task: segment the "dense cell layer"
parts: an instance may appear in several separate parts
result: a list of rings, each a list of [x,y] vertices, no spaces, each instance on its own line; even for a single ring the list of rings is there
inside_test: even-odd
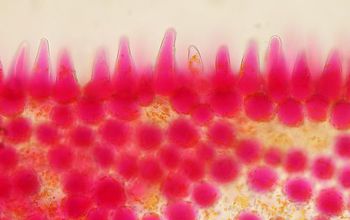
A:
[[[347,191],[350,187],[350,168],[346,160],[350,158],[350,135],[346,132],[350,127],[349,79],[343,74],[341,57],[337,51],[331,53],[321,73],[311,73],[305,53],[298,56],[292,71],[288,69],[279,38],[272,39],[268,50],[265,69],[260,69],[256,44],[250,43],[238,72],[232,70],[227,47],[219,47],[214,70],[204,71],[198,51],[190,46],[189,67],[181,68],[175,65],[174,55],[175,31],[169,30],[165,36],[154,68],[141,71],[135,69],[126,38],[121,41],[114,72],[110,74],[106,53],[102,50],[97,53],[91,80],[83,86],[79,85],[69,53],[65,51],[60,55],[56,75],[56,80],[52,80],[47,42],[42,40],[36,61],[31,71],[27,66],[27,51],[25,47],[21,48],[6,77],[0,68],[0,219],[14,219],[39,220],[50,219],[177,220],[222,219],[255,220],[262,219],[289,219],[300,210],[304,211],[298,219],[324,219],[345,217],[348,206]],[[324,143],[322,138],[331,135],[334,140]],[[306,144],[315,141],[317,146],[312,149]]]

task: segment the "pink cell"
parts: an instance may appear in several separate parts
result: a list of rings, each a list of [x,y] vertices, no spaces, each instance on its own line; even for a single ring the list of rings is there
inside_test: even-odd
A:
[[[59,138],[59,134],[57,128],[54,126],[48,123],[45,123],[38,125],[35,132],[36,132],[36,137],[39,142],[46,145],[51,145],[56,144]]]
[[[99,127],[99,131],[98,131],[102,138],[104,140],[119,147],[123,145],[127,142],[130,135],[130,129],[128,125],[120,121],[114,120],[107,120]]]
[[[342,214],[344,210],[345,207],[343,195],[340,190],[330,187],[329,188],[325,188],[320,191],[316,197],[316,207],[318,211],[322,214],[330,216],[338,216]]]
[[[169,141],[172,143],[185,148],[192,147],[197,143],[199,139],[199,135],[197,130],[195,126],[188,120],[184,118],[180,118],[171,122],[168,128],[167,132]]]
[[[136,220],[138,219],[137,216],[133,210],[129,208],[124,207],[120,207],[116,209],[113,215],[113,220]]]
[[[213,160],[215,156],[215,152],[216,154],[214,147],[209,144],[204,143],[200,143],[196,148],[196,154],[200,161],[201,160],[203,162],[209,162]]]
[[[161,217],[160,219],[159,215],[152,213],[149,213],[145,214],[142,218],[142,220],[161,220]]]
[[[104,209],[100,208],[93,208],[95,209],[91,209],[88,213],[86,218],[88,219],[86,220],[108,220],[108,211]]]
[[[306,53],[301,53],[297,58],[294,67],[291,78],[290,91],[293,98],[299,101],[304,101],[308,99],[312,93],[313,89],[313,85],[312,78],[309,67],[307,63]]]
[[[59,145],[50,149],[47,156],[48,158],[49,164],[53,170],[54,169],[56,171],[61,171],[68,170],[73,165],[74,157],[75,157],[74,153],[70,147],[63,145]]]
[[[138,145],[141,149],[148,150],[153,150],[159,147],[162,142],[163,136],[163,134],[161,128],[155,124],[149,124],[142,124],[137,127],[136,132],[136,140]]]
[[[205,168],[203,165],[203,163],[196,157],[188,156],[182,161],[181,168],[181,172],[183,172],[185,176],[187,176],[190,180],[195,181],[197,181],[203,178],[205,173]]]
[[[51,110],[50,117],[54,125],[61,127],[66,128],[72,125],[74,120],[74,115],[72,109],[69,105],[55,105],[57,106],[53,106]]]
[[[311,183],[308,179],[301,177],[294,177],[290,179],[285,182],[284,187],[284,192],[289,200],[293,202],[300,203],[307,202],[311,199],[312,193],[312,187]]]
[[[209,123],[212,119],[213,117],[213,113],[211,108],[210,105],[206,104],[200,104],[196,106],[192,109],[191,115],[194,122],[200,125],[204,125]]]
[[[93,149],[93,156],[95,161],[100,167],[105,168],[112,166],[115,160],[114,152],[112,146],[98,146]]]
[[[303,107],[300,102],[289,98],[280,103],[277,112],[278,110],[278,117],[281,123],[287,126],[293,127],[298,126],[302,124],[304,119]]]
[[[320,180],[327,180],[333,177],[335,172],[335,166],[334,162],[330,157],[326,156],[318,156],[320,157],[316,157],[312,163],[311,169],[313,176]]]
[[[330,121],[333,126],[337,129],[346,129],[350,127],[350,102],[340,101],[336,103],[335,103],[331,111]]]
[[[140,176],[141,178],[147,181],[152,182],[157,182],[161,180],[163,176],[163,170],[159,162],[156,158],[152,157],[148,157],[141,159],[139,164],[140,170],[139,168]]]
[[[122,153],[118,158],[116,164],[116,168],[119,175],[126,179],[130,179],[136,177],[139,171],[139,165],[137,156],[133,155],[129,153]]]
[[[83,195],[70,195],[66,197],[65,197],[62,202],[62,208],[64,213],[70,218],[80,218],[86,216],[90,207],[91,207],[92,201],[87,197]]]
[[[273,189],[277,182],[278,178],[276,171],[270,167],[266,166],[257,166],[259,167],[252,168],[248,173],[247,181],[250,189],[256,192],[263,193],[273,190]]]
[[[262,220],[256,213],[249,211],[245,211],[241,212],[237,217],[237,220]]]
[[[211,176],[216,182],[221,183],[228,183],[234,181],[238,176],[240,168],[238,163],[231,157],[227,156],[223,156],[216,158],[212,163],[210,169],[210,174]]]
[[[158,154],[158,157],[162,164],[164,166],[169,169],[173,169],[179,166],[180,163],[182,159],[181,156],[181,151],[174,145],[166,145],[161,148]]]
[[[93,180],[93,178],[89,174],[85,172],[81,172],[73,170],[65,174],[62,181],[63,189],[65,193],[71,195],[75,195],[79,194],[86,195],[91,191],[91,187]]]
[[[10,196],[12,191],[12,187],[13,187],[11,182],[11,178],[9,176],[2,174],[0,174],[0,201],[2,201],[8,199]]]
[[[251,139],[240,140],[239,142],[235,149],[236,154],[238,159],[242,162],[246,164],[251,164],[258,161],[260,159],[261,155],[262,147],[260,143],[257,140]]]
[[[198,95],[195,90],[190,88],[185,87],[181,87],[183,88],[176,89],[173,93],[170,98],[170,100],[172,107],[176,112],[184,114],[188,114],[192,112],[194,108],[198,103],[199,99]]]
[[[22,168],[14,172],[13,177],[13,182],[14,190],[18,196],[25,196],[23,197],[32,196],[37,194],[40,192],[41,186],[40,180],[38,175],[36,171],[29,169]]]
[[[0,168],[3,170],[11,170],[15,168],[17,166],[19,158],[18,159],[18,154],[14,147],[10,146],[4,146],[0,147]]]
[[[114,97],[108,104],[108,111],[115,117],[121,120],[127,121],[131,121],[137,119],[140,115],[140,110],[137,101],[138,100],[134,97]]]
[[[265,163],[272,166],[276,166],[280,165],[283,161],[284,158],[282,157],[284,156],[282,151],[279,148],[273,147],[269,148],[268,148],[265,153],[264,156]]]
[[[334,149],[335,153],[340,157],[344,159],[346,159],[350,158],[350,135],[346,134],[341,134],[335,138]]]
[[[346,165],[344,166],[340,169],[339,170],[338,177],[338,181],[342,187],[346,188],[350,188],[350,165]]]
[[[167,220],[180,220],[178,219],[185,220],[195,220],[197,219],[197,215],[196,211],[191,204],[192,203],[182,202],[184,201],[179,201],[174,203],[168,204],[165,210],[165,216]]]
[[[245,114],[251,119],[257,121],[267,121],[271,120],[274,116],[275,111],[274,113],[275,108],[274,104],[268,96],[262,93],[257,93],[259,94],[254,94],[246,97],[244,102],[244,106]]]
[[[308,164],[308,160],[307,156],[305,152],[299,149],[292,149],[287,152],[286,157],[284,163],[284,167],[287,172],[291,173],[302,172],[307,168]]]
[[[227,122],[223,121],[217,121],[211,125],[208,129],[208,138],[211,142],[223,147],[230,147],[233,145],[236,138],[236,135],[232,125]]]
[[[320,122],[325,121],[327,118],[329,110],[329,106],[330,104],[328,100],[327,100],[323,97],[319,95],[314,95],[307,100],[305,104],[306,108],[306,113],[308,117],[311,121]]]
[[[174,173],[170,173],[164,180],[163,184],[161,189],[164,196],[169,200],[173,200],[180,199],[186,197],[189,193],[190,183],[188,179],[183,175],[179,173],[175,174]]]
[[[105,208],[113,208],[117,206],[120,206],[124,204],[126,200],[126,196],[124,188],[122,184],[113,178],[111,177],[104,177],[100,179],[95,183],[95,184],[93,192],[93,197],[96,202],[98,206]]]
[[[77,115],[81,121],[85,122],[86,123],[94,124],[99,122],[103,119],[104,115],[104,107],[102,103],[102,102],[97,101],[90,98],[84,98],[80,100],[79,100],[76,107],[77,109]]]
[[[14,143],[19,143],[27,141],[30,139],[32,132],[32,126],[30,120],[22,117],[19,117],[12,120],[6,125],[5,130],[6,130],[5,135],[7,139]]]
[[[215,204],[219,197],[219,192],[215,186],[211,184],[203,182],[203,183],[196,184],[193,189],[192,196],[193,201],[198,205],[203,208],[206,208],[211,206]]]
[[[94,141],[94,137],[93,130],[89,127],[80,125],[74,128],[70,131],[70,138],[72,145],[78,148],[83,149],[90,147],[93,143]]]

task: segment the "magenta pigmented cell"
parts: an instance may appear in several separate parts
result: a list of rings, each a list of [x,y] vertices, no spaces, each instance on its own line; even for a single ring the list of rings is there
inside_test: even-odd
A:
[[[307,168],[308,164],[308,158],[305,152],[299,149],[291,149],[288,153],[287,151],[286,157],[284,163],[284,167],[287,172],[293,173],[302,172]]]
[[[141,220],[161,220],[158,214],[150,213],[146,213],[142,218]]]
[[[248,173],[247,181],[250,189],[254,191],[254,192],[265,193],[269,191],[274,190],[273,189],[277,182],[278,178],[276,171],[272,168],[267,166],[259,166],[252,168]]]
[[[107,142],[115,145],[118,147],[123,146],[127,141],[129,137],[130,133],[129,126],[126,124],[120,121],[114,120],[107,120],[99,127],[99,131],[98,131],[101,136],[103,140],[107,141]]]
[[[11,170],[15,168],[17,166],[19,158],[18,159],[18,154],[15,148],[11,146],[3,146],[5,147],[0,147],[0,167],[2,171]]]
[[[95,209],[91,209],[88,213],[86,218],[88,219],[86,220],[108,220],[108,211],[102,208],[93,208]]]
[[[286,99],[279,104],[278,111],[278,117],[281,123],[287,126],[289,126],[293,127],[298,126],[303,123],[304,117],[303,112],[303,108],[300,102],[293,99]]]
[[[237,216],[237,220],[263,220],[254,212],[248,211],[244,211],[242,212]]]
[[[128,153],[123,153],[119,155],[119,156],[116,163],[116,169],[120,176],[121,176],[126,179],[130,179],[136,177],[139,171],[139,166],[138,159],[135,155]]]
[[[196,154],[199,159],[200,160],[205,163],[210,162],[214,159],[216,152],[214,148],[211,144],[203,143],[199,143],[197,147],[196,145]]]
[[[94,141],[93,132],[91,128],[86,126],[79,125],[71,130],[69,136],[70,134],[70,139],[72,144],[76,147],[82,149],[84,149],[91,146],[92,145]]]
[[[197,124],[201,125],[205,125],[209,123],[212,119],[213,117],[213,113],[211,107],[207,104],[200,104],[196,106],[195,106],[192,112],[191,113],[192,118]]]
[[[345,188],[350,188],[350,165],[346,164],[348,165],[346,165],[339,169],[338,174],[338,181],[341,186]]]
[[[242,162],[246,164],[251,164],[256,162],[260,159],[261,155],[262,146],[261,145],[257,140],[251,139],[240,140],[235,149],[235,150],[237,158]]]
[[[197,129],[192,122],[184,118],[180,118],[171,122],[168,128],[167,132],[168,138],[170,142],[184,148],[192,147],[198,142],[199,136]]]
[[[344,210],[345,207],[343,195],[341,191],[335,188],[325,188],[320,191],[316,197],[316,207],[318,211],[322,214],[330,216],[337,216],[341,215]]]
[[[272,166],[276,166],[280,165],[283,161],[284,157],[283,153],[279,148],[275,147],[269,147],[264,154],[264,159],[265,163]]]
[[[141,178],[147,181],[152,182],[159,182],[163,177],[164,172],[158,160],[154,157],[148,156],[150,157],[146,157],[140,160],[139,164],[140,170],[139,168],[140,176]]]
[[[90,206],[91,208],[92,203],[89,197],[82,195],[70,195],[63,199],[62,206],[63,212],[70,218],[80,218],[84,216],[88,213]]]
[[[72,109],[69,105],[57,105],[52,107],[50,117],[53,124],[60,127],[66,128],[73,124],[74,116]]]
[[[162,164],[162,165],[168,169],[173,169],[179,166],[180,163],[182,159],[181,157],[181,153],[177,146],[173,145],[166,145],[161,148],[158,154],[158,157]]]
[[[13,187],[11,182],[12,182],[10,177],[8,175],[0,174],[0,201],[2,201],[7,200],[10,196],[12,192],[12,187]]]
[[[32,196],[40,192],[41,186],[40,180],[38,175],[36,171],[29,169],[21,168],[16,171],[13,175],[13,180],[14,190],[16,194],[16,195],[21,196],[27,197],[28,196]]]
[[[307,61],[305,53],[300,53],[302,54],[299,54],[295,63],[294,67],[290,81],[291,81],[290,85],[291,90],[290,91],[293,98],[299,101],[304,101],[308,99],[311,95],[312,94],[313,86],[312,78]]]
[[[350,136],[347,134],[343,134],[336,137],[335,136],[334,150],[336,154],[340,157],[345,159],[350,158]]]
[[[223,121],[215,121],[208,129],[208,138],[211,142],[223,147],[231,147],[236,139],[236,135],[232,125],[227,122]]]
[[[98,206],[105,208],[113,208],[117,206],[120,206],[124,204],[126,200],[126,196],[124,188],[122,184],[113,178],[111,177],[103,177],[95,182],[93,193],[93,197]]]
[[[56,144],[59,139],[59,133],[56,127],[54,126],[49,123],[44,123],[38,125],[35,130],[37,140],[41,143],[45,145],[52,145]]]
[[[301,177],[294,177],[292,178],[287,180],[285,184],[284,185],[284,192],[290,201],[298,203],[307,202],[311,199],[312,193],[312,187],[311,183],[308,179]]]
[[[266,95],[262,93],[257,93],[246,97],[244,101],[244,106],[245,114],[251,119],[257,121],[268,121],[272,119],[274,115],[274,104],[270,98]]]
[[[192,205],[193,204],[181,201],[179,201],[174,203],[168,204],[165,210],[165,216],[167,220],[180,220],[178,219],[187,220],[193,220],[197,219],[197,215],[196,211]]]
[[[54,170],[57,171],[61,171],[68,170],[73,164],[75,156],[74,153],[70,147],[63,145],[53,146],[48,152],[47,155],[50,167]]]
[[[80,119],[82,121],[86,123],[93,124],[100,122],[103,119],[104,115],[104,107],[103,103],[100,102],[90,98],[83,98],[77,102],[77,115]]]
[[[112,146],[96,146],[93,150],[93,156],[96,162],[100,167],[105,168],[112,166],[115,160],[114,152]]]
[[[331,111],[330,119],[331,123],[335,128],[340,129],[346,129],[350,127],[350,102],[340,101],[336,103],[335,103]]]
[[[189,194],[190,184],[189,180],[184,175],[177,173],[170,173],[164,180],[162,186],[162,192],[165,197],[169,200],[173,200],[180,199],[185,197]]]
[[[194,202],[198,205],[203,208],[206,208],[214,205],[219,198],[219,192],[217,188],[213,185],[208,183],[202,182],[204,183],[200,183],[194,186],[192,194],[192,198]]]
[[[136,220],[138,219],[137,216],[133,210],[129,208],[125,207],[118,207],[114,212],[113,216],[113,220]]]
[[[326,156],[318,156],[320,157],[316,157],[312,163],[311,169],[313,176],[320,180],[327,180],[333,177],[335,173],[335,164],[333,160],[330,157]]]
[[[31,136],[32,132],[32,125],[30,120],[26,118],[22,117],[20,117],[12,120],[6,125],[5,130],[5,135],[7,139],[14,143],[19,143],[27,141]]]
[[[70,171],[64,175],[62,181],[63,189],[66,194],[75,195],[79,194],[83,195],[87,195],[91,190],[92,181],[92,177],[87,173],[85,172],[81,172],[73,170],[71,171]]]
[[[215,159],[214,160],[211,165],[210,170],[210,174],[213,179],[214,180],[219,183],[228,183],[233,181],[237,178],[239,174],[240,168],[239,164],[232,157],[226,156],[222,156]]]
[[[198,103],[199,102],[199,98],[197,94],[194,90],[195,89],[187,88],[180,88],[176,90],[175,90],[172,95],[170,99],[172,107],[175,111],[181,114],[187,114],[191,113],[194,108]]]
[[[182,162],[180,166],[180,170],[191,180],[193,181],[197,181],[203,178],[205,174],[205,168],[202,163],[197,157],[191,156],[187,156]]]
[[[148,123],[150,124],[140,124],[136,129],[136,133],[137,143],[140,148],[146,150],[153,150],[158,148],[162,142],[163,137],[163,133],[161,129],[158,125],[152,124]]]
[[[326,120],[328,115],[329,107],[330,104],[328,100],[327,100],[323,97],[319,95],[314,95],[306,101],[305,105],[306,109],[306,113],[308,117],[311,121],[319,122],[324,121]]]

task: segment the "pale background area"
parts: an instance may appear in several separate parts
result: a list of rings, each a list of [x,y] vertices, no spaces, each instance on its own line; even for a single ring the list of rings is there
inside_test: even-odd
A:
[[[40,39],[44,37],[49,40],[53,64],[60,48],[65,47],[71,50],[75,65],[80,79],[87,80],[89,76],[95,51],[101,46],[107,47],[111,63],[114,62],[117,52],[119,38],[123,35],[129,36],[131,47],[137,66],[141,67],[155,60],[163,34],[168,27],[174,27],[177,32],[177,59],[180,64],[187,58],[187,45],[194,44],[199,48],[205,65],[210,67],[214,62],[215,51],[223,42],[229,46],[231,53],[233,67],[237,69],[247,42],[251,39],[258,41],[260,53],[264,54],[271,36],[278,35],[282,38],[289,60],[293,60],[299,47],[306,47],[315,56],[324,59],[326,53],[330,48],[339,47],[346,56],[350,50],[350,0],[289,0],[178,0],[174,1],[164,0],[146,0],[142,1],[130,0],[61,0],[57,1],[41,0],[0,0],[0,57],[6,69],[20,43],[24,40],[29,43],[31,56],[33,62]]]

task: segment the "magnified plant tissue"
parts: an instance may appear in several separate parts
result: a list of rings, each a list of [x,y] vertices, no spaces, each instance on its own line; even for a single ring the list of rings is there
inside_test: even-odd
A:
[[[79,85],[69,53],[65,50],[59,58],[55,81],[51,75],[47,40],[42,40],[34,67],[27,68],[27,51],[25,46],[20,49],[8,73],[1,71],[0,96],[0,219],[42,220],[46,219],[131,220],[214,220],[295,220],[349,219],[350,157],[350,135],[347,131],[350,127],[350,81],[343,70],[341,57],[337,51],[331,52],[321,73],[311,73],[306,56],[303,52],[297,57],[292,72],[288,69],[279,38],[272,38],[268,49],[265,69],[260,68],[256,45],[252,43],[248,46],[239,71],[233,71],[230,67],[229,53],[226,47],[219,48],[214,69],[205,71],[198,50],[190,46],[188,66],[176,67],[174,59],[175,30],[169,29],[165,34],[156,63],[153,68],[136,71],[130,52],[127,39],[121,39],[115,69],[111,75],[105,52],[101,50],[96,55],[91,79],[86,85]]]

